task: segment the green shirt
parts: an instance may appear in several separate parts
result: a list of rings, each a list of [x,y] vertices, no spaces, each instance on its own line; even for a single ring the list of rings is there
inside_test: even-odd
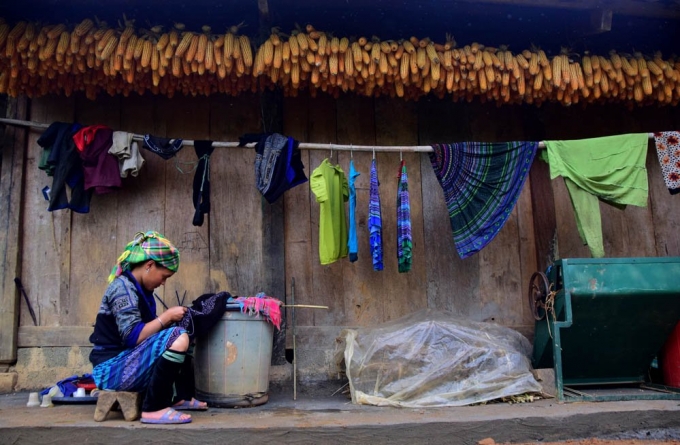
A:
[[[340,166],[333,166],[326,158],[312,173],[310,180],[310,187],[320,205],[319,236],[319,258],[321,264],[329,264],[334,262],[338,259],[348,255],[348,233],[345,215],[345,203],[349,197],[348,183],[344,173]]]
[[[645,165],[648,141],[648,134],[642,133],[569,141],[545,141],[547,149],[541,158],[549,162],[551,179],[562,176],[569,191],[576,218],[577,227],[583,242],[588,245],[593,257],[604,257],[604,250],[598,199],[621,208],[628,204],[643,207],[647,206],[648,192],[648,180]]]

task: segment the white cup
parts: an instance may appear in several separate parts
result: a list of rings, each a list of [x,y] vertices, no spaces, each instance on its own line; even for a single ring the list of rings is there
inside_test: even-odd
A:
[[[45,394],[42,398],[42,402],[40,406],[44,408],[51,407],[53,406],[51,399],[51,397],[49,394]]]
[[[85,389],[81,387],[79,389],[78,387],[73,395],[75,397],[85,397],[86,395]]]
[[[40,406],[40,401],[38,392],[32,392],[29,394],[29,398],[27,403],[27,407],[35,407]]]

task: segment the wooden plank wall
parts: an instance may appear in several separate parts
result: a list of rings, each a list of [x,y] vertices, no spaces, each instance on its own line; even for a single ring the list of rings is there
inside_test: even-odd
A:
[[[408,273],[398,274],[396,252],[396,187],[400,162],[398,153],[377,153],[383,216],[384,272],[373,271],[368,243],[367,221],[371,152],[334,152],[331,159],[347,172],[352,158],[360,174],[356,182],[359,260],[351,264],[346,258],[328,266],[319,265],[318,246],[319,207],[308,185],[299,186],[283,195],[284,251],[278,260],[284,263],[287,295],[294,277],[296,303],[328,305],[330,310],[299,310],[296,319],[307,344],[316,345],[321,355],[333,348],[332,339],[343,326],[372,326],[427,307],[451,312],[460,317],[512,326],[531,337],[534,323],[524,299],[529,276],[544,267],[550,255],[564,257],[590,256],[578,238],[568,194],[561,179],[549,181],[547,168],[536,163],[512,215],[496,239],[479,254],[462,261],[456,253],[442,191],[433,174],[428,154],[403,153],[408,170],[413,234],[413,269]],[[216,149],[211,161],[212,211],[202,227],[193,227],[192,173],[181,173],[197,160],[192,147],[182,150],[176,160],[166,161],[143,149],[146,164],[138,178],[125,178],[122,192],[94,197],[90,214],[80,215],[65,211],[48,213],[40,189],[51,181],[36,167],[41,153],[35,142],[40,132],[30,131],[24,185],[23,259],[20,273],[43,327],[89,326],[93,322],[109,272],[118,254],[138,230],[159,230],[178,244],[182,253],[181,271],[157,292],[170,305],[187,290],[188,301],[203,293],[225,290],[244,296],[266,289],[267,255],[263,209],[266,205],[253,185],[254,150]],[[680,128],[680,112],[672,108],[628,111],[614,106],[583,108],[547,105],[542,108],[459,103],[432,99],[408,102],[385,98],[309,96],[303,95],[283,99],[283,132],[302,141],[344,144],[412,145],[472,140],[491,141],[557,139],[573,139],[639,131]],[[83,123],[104,123],[121,130],[195,139],[234,140],[241,134],[261,131],[261,111],[258,97],[106,97],[94,102],[81,98],[42,98],[32,101],[31,119],[42,122],[79,120]],[[652,143],[648,155],[650,205],[646,208],[629,208],[623,211],[602,204],[603,229],[607,256],[680,255],[680,206],[664,187]],[[301,152],[308,177],[331,152],[312,150]],[[40,330],[29,329],[30,345],[40,343]],[[33,324],[22,306],[20,326]],[[550,253],[552,233],[558,234],[557,250]],[[44,338],[66,338],[52,329]]]

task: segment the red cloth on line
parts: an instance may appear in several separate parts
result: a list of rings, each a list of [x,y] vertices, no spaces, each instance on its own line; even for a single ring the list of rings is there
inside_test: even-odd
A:
[[[97,131],[101,129],[105,129],[109,127],[97,124],[95,125],[84,127],[77,132],[73,137],[76,146],[80,152],[83,152],[88,145],[93,141]]]

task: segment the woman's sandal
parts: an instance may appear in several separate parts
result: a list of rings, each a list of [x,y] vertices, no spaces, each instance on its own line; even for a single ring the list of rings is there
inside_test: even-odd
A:
[[[208,405],[200,405],[204,402],[199,401],[193,398],[189,401],[184,400],[181,404],[171,406],[175,410],[198,411],[204,411],[208,409]]]
[[[141,418],[141,423],[152,424],[182,424],[189,423],[193,420],[190,417],[182,419],[183,414],[179,412],[172,408],[168,408],[164,414],[159,418]]]

